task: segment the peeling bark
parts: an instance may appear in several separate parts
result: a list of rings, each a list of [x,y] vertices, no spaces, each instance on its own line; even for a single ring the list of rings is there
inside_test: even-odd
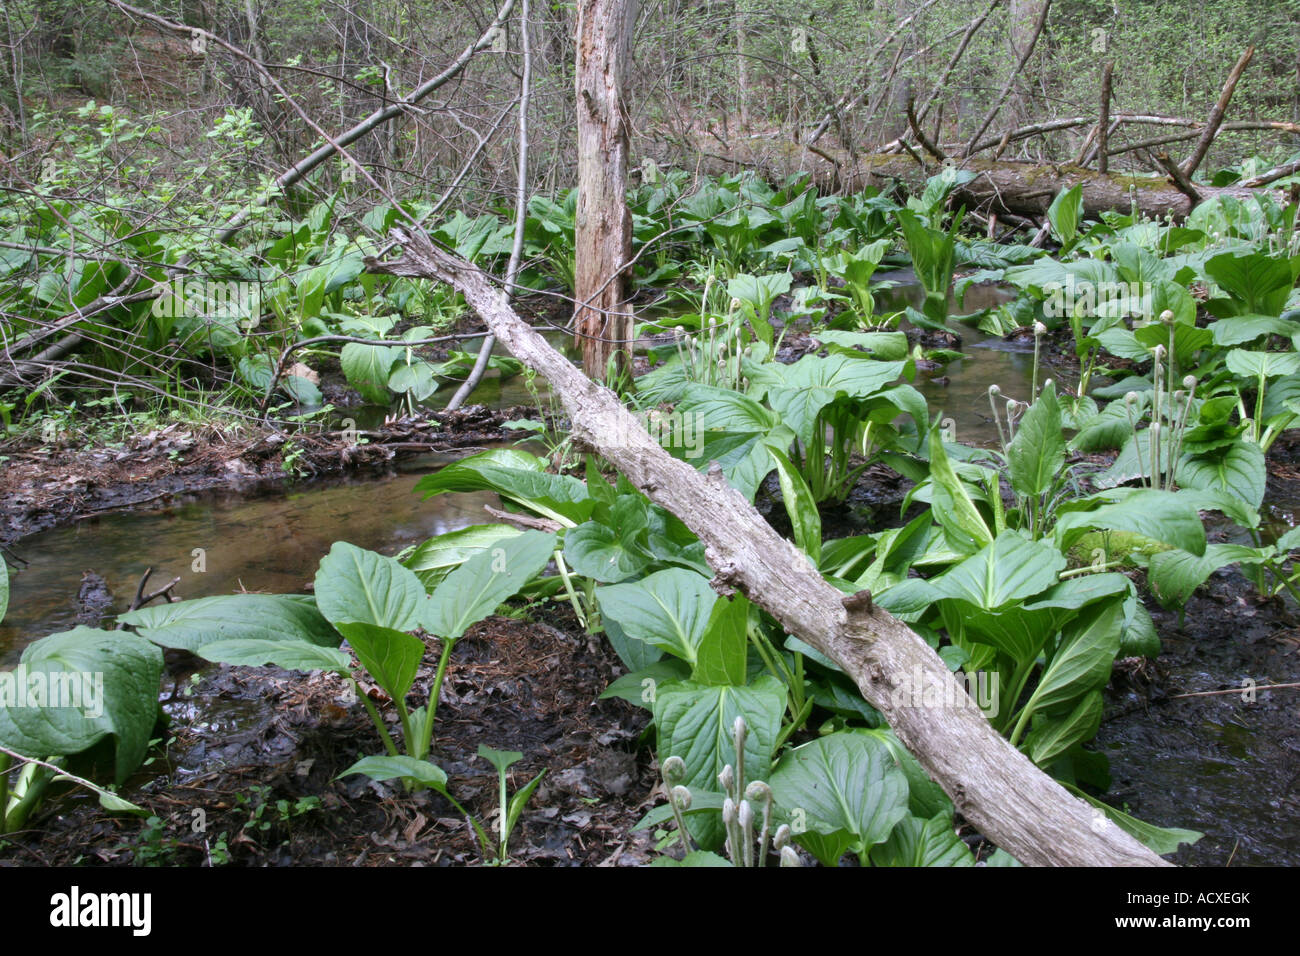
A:
[[[632,339],[632,316],[626,307],[626,264],[631,257],[632,219],[626,202],[629,135],[622,93],[637,9],[636,0],[581,0],[578,9],[576,85],[578,141],[578,189],[575,261],[575,336],[583,354],[584,367],[590,377],[603,380],[611,358],[616,356],[621,368],[626,362],[626,343]]]

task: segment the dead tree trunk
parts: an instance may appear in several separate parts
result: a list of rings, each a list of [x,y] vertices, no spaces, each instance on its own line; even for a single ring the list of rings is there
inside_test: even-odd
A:
[[[581,0],[578,6],[576,73],[578,143],[578,198],[576,216],[575,283],[575,335],[582,350],[584,369],[592,379],[603,380],[611,358],[617,357],[620,369],[626,361],[626,343],[632,339],[632,314],[625,309],[625,265],[631,258],[632,221],[626,200],[629,135],[623,98],[623,88],[637,8],[637,0]]]
[[[977,709],[942,703],[962,700],[960,687],[941,660],[919,636],[879,607],[846,609],[843,594],[826,582],[801,552],[775,532],[744,497],[730,487],[715,465],[707,476],[663,451],[611,392],[585,377],[514,314],[504,293],[473,265],[438,249],[422,233],[395,232],[405,254],[394,262],[367,261],[370,271],[400,276],[438,279],[454,286],[516,357],[546,377],[568,411],[575,437],[607,458],[648,497],[680,517],[702,540],[720,592],[742,591],[792,633],[837,662],[952,799],[957,810],[979,830],[1024,863],[1040,865],[1162,865],[1164,861],[1053,781],[1001,737]]]

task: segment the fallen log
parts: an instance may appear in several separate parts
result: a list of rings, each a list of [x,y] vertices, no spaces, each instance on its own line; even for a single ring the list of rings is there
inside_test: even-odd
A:
[[[1169,215],[1181,221],[1195,205],[1191,198],[1166,179],[1096,171],[1073,165],[1048,165],[972,158],[956,165],[976,173],[976,179],[955,189],[953,202],[984,214],[1041,217],[1059,192],[1081,184],[1085,215],[1093,217],[1110,210],[1127,211],[1135,200],[1139,211],[1155,219]],[[805,172],[822,191],[857,192],[869,185],[884,189],[901,187],[910,194],[919,194],[928,178],[941,172],[945,165],[935,161],[920,161],[909,153],[860,155],[856,162],[842,152],[819,148],[816,152],[801,144],[734,142],[726,153],[705,152],[704,170],[718,175],[747,167],[771,182],[781,182],[794,173]],[[1244,198],[1252,191],[1241,186],[1217,187],[1196,186],[1203,200],[1225,195]]]
[[[719,592],[741,591],[791,632],[835,661],[856,683],[866,699],[883,713],[893,730],[952,799],[957,810],[981,832],[1027,865],[1165,865],[1164,861],[1050,778],[1000,736],[976,708],[960,706],[964,692],[935,652],[908,627],[868,600],[856,601],[829,585],[795,546],[779,536],[744,497],[730,487],[715,464],[707,475],[666,453],[610,391],[592,382],[513,313],[506,296],[479,268],[434,246],[427,236],[398,229],[393,233],[404,254],[392,261],[367,260],[368,271],[396,276],[437,279],[454,286],[513,355],[544,376],[569,413],[575,439],[604,456],[653,501],[677,515],[703,541]]]

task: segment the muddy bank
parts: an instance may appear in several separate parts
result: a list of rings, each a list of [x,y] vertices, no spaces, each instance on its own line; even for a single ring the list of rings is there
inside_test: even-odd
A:
[[[72,437],[47,443],[16,438],[0,445],[0,542],[11,542],[20,537],[108,511],[160,507],[195,492],[229,489],[250,493],[296,481],[352,473],[374,473],[400,458],[443,451],[466,450],[519,437],[501,426],[504,422],[531,414],[531,408],[517,407],[495,410],[476,404],[455,412],[418,410],[417,416],[379,423],[374,428],[357,430],[306,428],[290,432],[267,425],[241,427],[238,431],[191,428],[175,425],[126,439],[119,447],[82,447]]]
[[[398,781],[380,784],[361,776],[334,779],[360,757],[382,752],[382,744],[362,705],[337,675],[219,666],[196,678],[174,670],[164,689],[175,683],[175,697],[163,705],[170,724],[157,733],[171,744],[122,793],[150,813],[150,819],[104,813],[90,795],[70,793],[0,851],[0,864],[85,865],[317,865],[386,866],[477,864],[485,858],[469,824],[446,799],[432,792],[404,793]],[[620,666],[605,644],[587,639],[563,605],[529,608],[526,621],[494,616],[476,626],[456,645],[442,693],[432,759],[449,774],[449,790],[487,831],[498,802],[496,771],[476,753],[479,745],[524,753],[510,772],[510,792],[547,771],[510,840],[511,859],[529,865],[643,865],[655,856],[650,836],[630,829],[651,806],[656,776],[648,749],[636,747],[649,715],[619,699],[597,700]],[[424,703],[438,651],[433,642],[409,700]],[[383,690],[363,682],[362,689],[396,721]]]

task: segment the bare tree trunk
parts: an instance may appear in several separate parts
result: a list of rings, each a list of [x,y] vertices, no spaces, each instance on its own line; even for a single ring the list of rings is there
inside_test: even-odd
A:
[[[575,334],[582,350],[584,369],[592,379],[603,380],[612,357],[621,369],[627,362],[626,343],[632,339],[632,312],[625,310],[625,265],[631,257],[631,214],[626,201],[629,140],[623,90],[638,0],[581,0],[578,6],[576,84],[579,161],[575,262]]]
[[[893,730],[952,799],[960,814],[1020,861],[1031,865],[1152,866],[1166,863],[1037,768],[999,734],[977,709],[960,705],[964,692],[936,653],[914,632],[882,609],[845,601],[846,595],[830,585],[795,546],[779,536],[744,497],[730,487],[715,464],[706,475],[667,454],[613,394],[582,375],[513,312],[505,295],[475,266],[434,247],[425,235],[398,230],[394,232],[405,253],[398,261],[367,260],[368,270],[385,274],[440,279],[456,288],[515,356],[544,375],[570,415],[574,437],[604,456],[651,499],[678,516],[702,540],[719,591],[741,590],[791,632],[835,661],[856,683],[866,699],[883,713]]]

